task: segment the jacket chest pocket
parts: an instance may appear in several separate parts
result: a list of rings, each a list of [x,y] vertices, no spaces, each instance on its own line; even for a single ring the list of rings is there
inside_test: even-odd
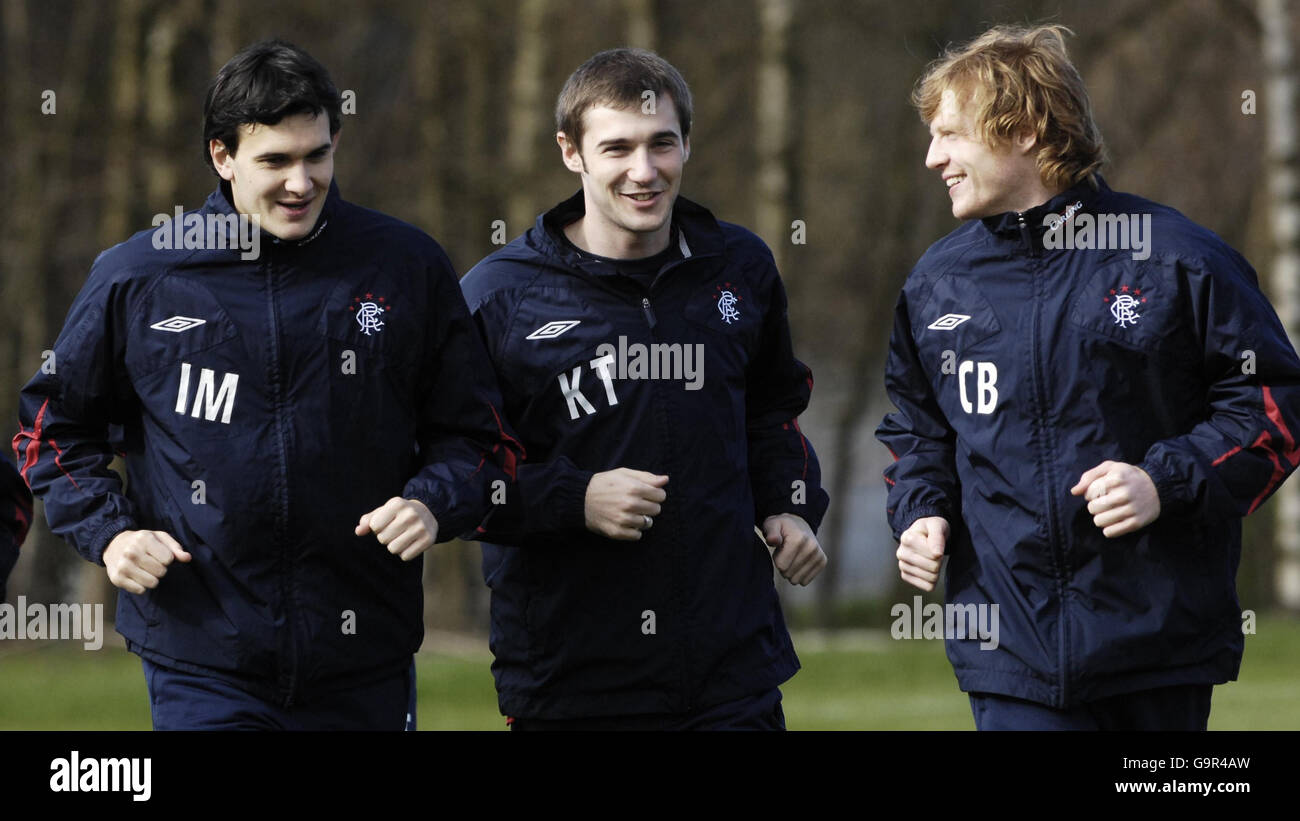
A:
[[[1010,340],[1003,333],[1003,324],[990,301],[975,284],[971,274],[947,274],[936,280],[924,302],[911,318],[918,359],[941,407],[950,420],[966,420],[982,427],[985,420],[1003,408],[1014,395],[1019,361],[1016,352],[1021,346],[1008,344]]]
[[[618,328],[609,317],[633,315],[629,306],[593,306],[563,288],[541,288],[530,294],[530,298],[516,309],[496,363],[507,405],[507,415],[525,428],[525,435],[537,435],[539,428],[568,429],[572,424],[593,416],[607,417],[627,401],[626,373],[620,374],[618,365],[619,349],[627,349],[629,334],[641,331],[625,321]]]
[[[714,385],[735,387],[743,391],[746,371],[763,343],[764,308],[758,296],[744,279],[719,276],[693,289],[681,311],[685,324],[680,326],[685,332],[681,340],[664,340],[680,346],[684,388],[688,390],[710,389]]]
[[[936,280],[920,310],[912,317],[914,338],[922,361],[933,373],[949,373],[955,362],[995,352],[1002,324],[991,303],[974,283],[971,276],[946,274]]]
[[[232,429],[239,428],[257,402],[257,375],[251,372],[249,358],[236,324],[210,289],[191,279],[175,276],[164,277],[137,309],[124,356],[127,373],[144,406],[159,425],[185,441],[230,438]]]
[[[1137,262],[1120,260],[1099,269],[1083,286],[1073,301],[1069,315],[1071,325],[1086,332],[1091,339],[1106,343],[1097,347],[1099,352],[1109,347],[1119,353],[1124,350],[1146,352],[1170,352],[1189,342],[1189,327],[1180,308],[1187,298],[1172,266],[1155,261]]]
[[[322,312],[316,329],[323,361],[319,366],[314,356],[305,359],[304,377],[324,392],[322,410],[344,425],[340,433],[363,431],[378,433],[390,428],[409,429],[415,425],[424,389],[421,378],[427,364],[421,361],[426,354],[424,322],[433,319],[416,316],[416,305],[393,299],[396,290],[374,281],[360,285],[346,280],[335,287]],[[318,375],[306,371],[317,367],[324,371]]]

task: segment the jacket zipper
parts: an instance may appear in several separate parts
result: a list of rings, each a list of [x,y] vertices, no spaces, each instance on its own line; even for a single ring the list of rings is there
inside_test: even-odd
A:
[[[678,685],[678,709],[683,712],[690,711],[695,703],[692,695],[688,661],[689,651],[687,644],[690,632],[689,628],[683,631],[679,644]],[[706,254],[673,261],[663,268],[648,287],[642,286],[640,305],[652,342],[659,340],[655,331],[657,318],[649,297],[651,291],[665,274],[691,260],[704,259],[715,254]],[[668,407],[661,401],[657,387],[652,384],[650,388],[656,406],[661,409],[657,419],[663,425],[662,440],[665,444],[664,452],[667,459],[671,459],[672,449],[669,436],[672,427],[667,417]],[[674,555],[672,563],[672,592],[687,589],[680,557]],[[625,300],[628,295],[626,290],[601,282],[599,276],[587,276],[591,283]],[[674,525],[670,540],[679,545],[683,544],[682,535]],[[664,465],[665,471],[671,466]],[[673,523],[671,518],[666,524]]]
[[[692,626],[687,624],[681,632],[678,647],[679,658],[678,671],[679,711],[689,711],[694,707],[689,671],[690,650],[688,644]],[[656,416],[661,428],[661,439],[664,444],[663,452],[667,461],[675,451],[669,438],[673,427],[669,418],[670,410],[668,402],[660,394],[660,387],[653,382],[649,387],[655,403],[661,410]],[[687,582],[680,554],[682,542],[674,520],[670,519],[663,524],[672,525],[672,542],[679,548],[671,557],[671,584],[670,593],[685,590]],[[653,284],[644,291],[641,300],[641,308],[649,330],[652,344],[658,342],[658,335],[654,332],[658,322],[649,297]],[[662,463],[661,468],[666,472],[671,472],[671,466]],[[678,607],[680,612],[685,613],[685,608]]]
[[[1042,328],[1041,316],[1042,312],[1041,290],[1044,285],[1037,260],[1038,255],[1023,214],[1017,211],[1018,224],[1022,240],[1033,261],[1031,269],[1034,284],[1031,323],[1031,362],[1035,399],[1038,406],[1037,420],[1040,430],[1039,458],[1045,477],[1048,548],[1050,552],[1060,609],[1058,621],[1058,655],[1060,698],[1062,708],[1068,702],[1069,690],[1066,605],[1065,552],[1058,549],[1059,525],[1053,493],[1055,482],[1051,465],[1052,442],[1047,441],[1050,433],[1047,417],[1047,394],[1042,373],[1042,358],[1040,343]]]
[[[648,325],[651,330],[655,328],[657,321],[650,302],[648,296],[643,296],[641,301],[642,309]]]
[[[292,557],[287,538],[288,475],[286,438],[283,417],[279,333],[275,279],[272,261],[274,254],[272,249],[266,256],[265,266],[268,297],[270,360],[268,364],[268,383],[271,389],[272,407],[276,430],[279,475],[277,491],[280,496],[275,524],[275,540],[281,554],[280,590],[287,635],[288,659],[281,662],[281,681],[286,693],[283,707],[292,707],[297,687],[297,655],[294,610],[292,606]],[[288,672],[284,672],[287,663]]]
[[[1027,252],[1034,258],[1038,258],[1038,248],[1034,245],[1030,232],[1026,223],[1022,212],[1017,212],[1018,225],[1023,243]]]

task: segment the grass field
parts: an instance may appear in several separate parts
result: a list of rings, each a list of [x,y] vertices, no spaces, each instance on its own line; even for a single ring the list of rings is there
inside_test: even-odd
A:
[[[856,729],[974,729],[966,696],[959,691],[940,642],[891,640],[883,631],[828,635],[797,634],[795,640],[804,668],[783,690],[788,727],[801,730]],[[76,642],[4,642],[0,648],[0,730],[149,730],[147,697],[139,660],[119,646],[85,653]],[[1261,618],[1256,635],[1248,636],[1240,680],[1215,689],[1210,729],[1300,730],[1300,624],[1291,618]],[[456,641],[455,650],[423,651],[417,658],[419,685],[419,725],[422,730],[505,730],[505,723],[497,711],[486,646]]]

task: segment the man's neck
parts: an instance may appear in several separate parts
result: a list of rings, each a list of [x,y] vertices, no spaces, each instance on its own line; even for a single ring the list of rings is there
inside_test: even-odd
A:
[[[1023,213],[1037,207],[1045,204],[1066,190],[1066,188],[1061,188],[1054,190],[1048,188],[1040,182],[1028,188],[1016,201],[1018,206],[1011,209],[1016,212]]]
[[[565,225],[563,229],[566,236],[571,243],[582,251],[598,256],[613,259],[640,259],[653,256],[667,249],[671,236],[671,219],[661,229],[652,233],[641,234],[625,231],[618,231],[608,234],[587,231],[588,218],[584,215],[575,221]]]

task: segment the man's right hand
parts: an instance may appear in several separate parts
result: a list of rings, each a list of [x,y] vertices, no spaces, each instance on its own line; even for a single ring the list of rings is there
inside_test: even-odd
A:
[[[942,559],[950,529],[947,520],[941,517],[925,517],[915,521],[902,535],[897,553],[901,577],[906,582],[925,591],[931,591],[937,582]]]
[[[585,515],[586,527],[597,534],[620,540],[640,540],[643,531],[653,525],[653,517],[658,516],[667,493],[662,489],[670,477],[627,468],[618,468],[614,470],[594,474],[588,486],[585,497]]]
[[[192,556],[182,548],[176,540],[166,532],[143,530],[136,531],[126,530],[116,535],[105,549],[103,557],[110,581],[117,587],[137,595],[155,587],[167,571],[167,566],[175,560],[189,562]]]

